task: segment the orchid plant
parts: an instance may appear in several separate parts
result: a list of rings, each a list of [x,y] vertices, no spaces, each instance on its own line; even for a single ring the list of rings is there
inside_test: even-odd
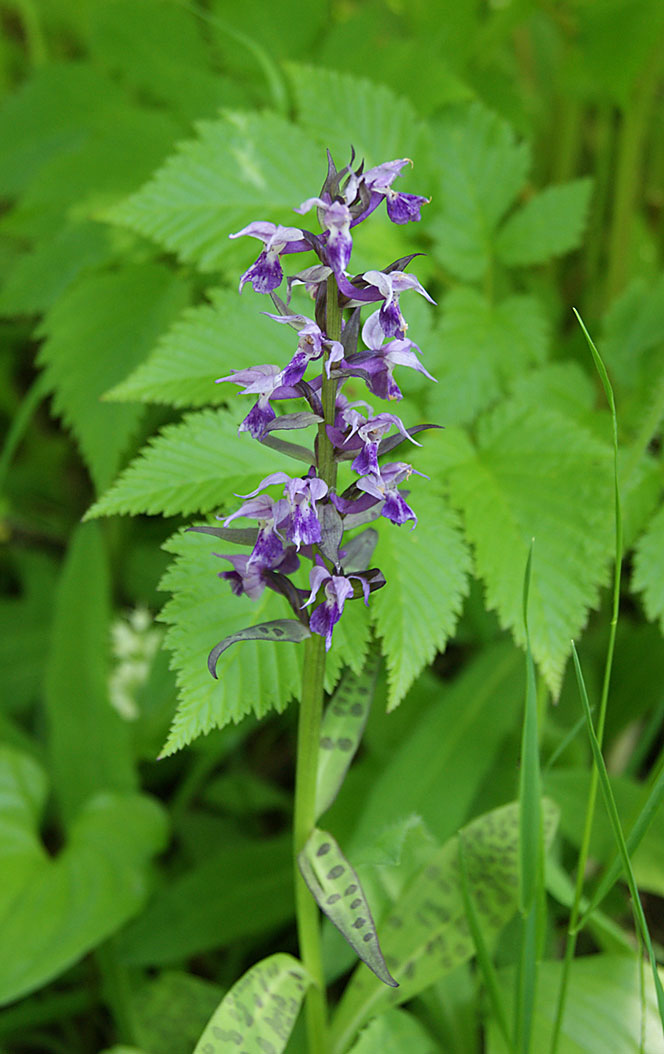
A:
[[[315,208],[322,233],[257,220],[229,237],[251,236],[264,243],[261,253],[240,278],[239,291],[249,282],[256,292],[270,295],[278,313],[266,313],[278,324],[290,326],[298,334],[295,352],[287,364],[260,364],[219,378],[219,383],[232,382],[257,399],[238,427],[258,442],[275,448],[308,466],[302,475],[271,472],[219,526],[203,525],[189,528],[249,546],[249,555],[217,554],[233,568],[219,572],[235,594],[257,599],[267,587],[285,596],[293,616],[259,624],[225,638],[211,650],[207,665],[215,678],[219,657],[231,644],[244,639],[305,642],[295,790],[294,846],[297,864],[297,916],[302,962],[313,983],[306,1001],[310,1050],[325,1050],[326,1018],[317,907],[310,893],[382,981],[397,987],[384,961],[368,906],[356,875],[346,889],[350,915],[335,908],[342,895],[328,890],[329,882],[352,870],[331,837],[317,831],[317,774],[324,689],[325,656],[347,601],[362,598],[367,605],[371,593],[387,584],[380,569],[368,566],[377,536],[370,527],[348,538],[346,534],[383,516],[397,527],[418,519],[401,487],[416,470],[407,462],[384,459],[406,441],[419,446],[413,435],[433,425],[406,426],[394,412],[375,412],[367,402],[348,399],[343,390],[348,379],[361,378],[372,396],[395,402],[403,397],[394,376],[395,366],[407,366],[434,380],[420,360],[421,349],[408,337],[399,295],[411,289],[435,303],[415,276],[404,271],[414,256],[403,257],[385,268],[353,275],[350,269],[354,230],[385,200],[389,218],[397,225],[419,220],[426,197],[394,190],[392,185],[410,160],[402,158],[368,169],[351,163],[339,171],[328,151],[328,170],[319,196],[307,199],[294,210],[303,216]],[[283,257],[312,251],[318,260],[287,278],[285,300],[276,293],[284,281]],[[274,431],[306,428],[317,426],[313,450],[275,438]],[[290,309],[295,286],[304,286],[312,301],[313,319]],[[333,845],[335,862],[321,886],[310,861],[330,851]],[[348,461],[355,478],[341,491],[338,486],[338,464]],[[300,398],[307,408],[278,414],[273,404]],[[293,580],[303,558],[310,563],[307,589]],[[240,517],[255,521],[255,529],[228,526]],[[361,312],[366,306],[375,308],[362,325]]]

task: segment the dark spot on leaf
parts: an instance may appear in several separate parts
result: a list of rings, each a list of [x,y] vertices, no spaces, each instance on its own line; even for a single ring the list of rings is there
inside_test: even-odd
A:
[[[351,714],[354,716],[361,716],[363,712],[363,708],[361,704],[355,703],[351,708]]]
[[[331,880],[339,878],[345,871],[345,867],[342,865],[337,865],[331,869],[327,876],[327,880]]]
[[[331,849],[331,844],[326,842],[326,843],[321,844],[316,853],[316,856],[319,857],[326,855]]]
[[[407,979],[411,979],[414,975],[416,967],[415,961],[410,961],[405,965],[404,970],[404,975]]]
[[[320,748],[327,750],[333,749],[335,745],[334,740],[330,737],[326,736],[321,738],[320,743]]]
[[[343,895],[348,896],[356,892],[358,888],[358,884],[350,884],[345,890]]]
[[[332,905],[341,899],[341,895],[337,893],[338,894],[333,894],[328,897],[326,901],[327,905]]]
[[[338,748],[344,751],[352,750],[353,744],[351,739],[344,737],[338,739],[337,744]]]
[[[367,920],[361,916],[355,920],[352,924],[353,928],[360,929],[366,924]]]
[[[369,932],[363,936],[363,942],[367,942],[373,939],[373,933]]]
[[[360,906],[362,902],[361,898],[356,898],[351,902],[350,907],[352,910],[356,909]]]

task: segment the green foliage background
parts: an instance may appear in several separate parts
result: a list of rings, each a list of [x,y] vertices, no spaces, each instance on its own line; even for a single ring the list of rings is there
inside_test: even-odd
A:
[[[235,295],[252,250],[227,236],[255,218],[292,223],[292,207],[319,190],[328,145],[341,166],[353,148],[370,165],[401,156],[414,159],[402,188],[431,196],[421,224],[400,228],[378,221],[357,233],[353,259],[357,271],[420,250],[416,271],[439,304],[410,303],[406,314],[436,386],[405,377],[403,419],[444,423],[414,455],[417,531],[381,529],[376,558],[389,583],[369,606],[351,605],[336,631],[327,674],[331,692],[347,666],[359,674],[374,634],[384,657],[362,751],[326,821],[369,885],[386,918],[398,891],[397,862],[412,875],[434,842],[448,846],[460,827],[516,797],[523,691],[523,574],[535,538],[528,625],[537,674],[544,790],[560,809],[546,948],[551,985],[587,790],[590,750],[574,729],[581,713],[569,662],[571,638],[578,639],[592,703],[602,677],[613,544],[611,420],[572,306],[579,310],[605,361],[616,395],[625,526],[622,611],[606,734],[606,755],[625,826],[637,816],[664,760],[664,531],[662,431],[664,412],[664,9],[658,0],[512,0],[506,3],[355,0],[325,4],[155,0],[2,0],[0,48],[0,409],[6,434],[0,458],[1,800],[0,1050],[96,1053],[124,1041],[150,1054],[187,1054],[222,994],[261,954],[295,950],[288,829],[300,657],[297,646],[247,642],[225,654],[220,681],[210,679],[204,657],[218,639],[244,625],[285,614],[276,595],[255,604],[232,597],[216,576],[213,539],[181,529],[227,510],[268,472],[290,467],[283,456],[236,435],[240,404],[214,378],[286,354],[289,335],[260,314],[266,305],[249,289]],[[617,1045],[611,1016],[594,1039],[580,1038],[594,1006],[636,991],[626,891],[619,885],[594,919],[586,955],[579,959],[569,1050],[638,1050],[639,1010]],[[364,1032],[356,1050],[370,1054],[398,1036],[411,1050],[480,1051],[482,1039],[466,1007],[478,998],[478,976],[463,957],[404,1010],[390,1009]],[[633,861],[655,937],[662,937],[664,829],[656,816]],[[606,817],[599,815],[591,846],[597,870],[614,857]],[[499,981],[505,987],[517,954],[508,926],[498,949]],[[326,935],[329,977],[348,969],[348,953],[331,932]],[[540,1038],[551,1025],[545,983],[534,1015]],[[486,1050],[504,1049],[492,1020]],[[657,1036],[648,999],[644,1019]]]

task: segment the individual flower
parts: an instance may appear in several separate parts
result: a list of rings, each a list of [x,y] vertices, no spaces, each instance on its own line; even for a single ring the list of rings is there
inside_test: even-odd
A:
[[[232,239],[247,235],[261,240],[266,245],[255,262],[242,275],[239,285],[240,293],[248,280],[257,293],[269,293],[279,286],[283,278],[283,273],[279,257],[284,253],[302,251],[310,248],[308,242],[302,238],[302,232],[299,228],[280,226],[268,221],[254,221],[239,231],[228,236]]]
[[[381,398],[392,400],[401,400],[402,394],[393,376],[393,370],[396,365],[403,365],[416,370],[432,381],[436,380],[424,367],[412,349],[420,350],[417,344],[407,338],[395,338],[384,344],[384,335],[378,312],[373,313],[365,322],[362,331],[362,338],[367,348],[350,356],[343,364],[343,374],[363,377],[371,393]]]
[[[311,594],[301,607],[306,607],[314,602],[320,589],[324,586],[324,599],[310,616],[309,625],[311,631],[324,637],[326,652],[331,647],[332,633],[343,612],[345,601],[354,595],[354,588],[349,579],[356,578],[361,580],[365,604],[368,604],[370,587],[364,576],[352,574],[348,576],[332,575],[325,566],[320,557],[316,557],[316,563],[310,571]]]
[[[303,202],[295,211],[301,214],[306,214],[314,205],[318,206],[320,222],[327,232],[326,250],[327,262],[336,274],[343,273],[347,269],[352,250],[352,238],[350,231],[352,216],[347,204],[338,200],[327,202],[319,197],[312,197]]]
[[[407,325],[400,310],[399,297],[402,292],[409,289],[414,289],[432,304],[436,304],[415,276],[401,271],[392,271],[388,273],[373,270],[364,272],[363,277],[366,282],[377,289],[384,302],[378,313],[379,321],[385,338],[405,336]]]
[[[414,520],[412,530],[417,524],[417,516],[397,489],[398,485],[408,479],[412,473],[428,478],[408,464],[399,461],[382,466],[379,473],[369,474],[357,481],[358,489],[384,503],[380,514],[396,525],[400,525],[410,519]]]
[[[269,317],[280,323],[289,325],[298,330],[299,334],[298,346],[295,354],[279,376],[280,384],[287,386],[292,386],[298,383],[303,377],[309,362],[320,357],[327,348],[329,353],[326,368],[329,377],[330,367],[343,359],[344,353],[343,345],[339,341],[327,339],[317,323],[305,316],[297,314],[278,315],[265,312]]]
[[[409,159],[405,158],[384,163],[366,171],[363,176],[364,182],[371,192],[372,196],[385,197],[388,216],[393,223],[400,224],[421,220],[420,209],[422,205],[429,203],[430,199],[419,195],[394,191],[391,185],[394,180],[400,173],[404,166],[413,162]]]
[[[264,572],[270,570],[286,575],[293,573],[299,567],[299,560],[292,547],[284,548],[276,534],[272,530],[272,543],[264,537],[261,541],[261,534],[259,530],[259,540],[251,554],[214,554],[228,561],[234,566],[232,571],[219,572],[219,577],[228,580],[235,595],[246,595],[251,599],[259,599],[266,586],[272,585]]]
[[[283,382],[284,371],[275,365],[266,364],[252,367],[242,370],[235,370],[227,376],[218,379],[216,383],[230,382],[245,386],[241,394],[258,394],[259,398],[240,425],[238,432],[248,431],[259,442],[267,430],[270,423],[277,417],[270,403],[270,399],[285,399],[297,397],[300,393],[293,387]]]
[[[328,426],[328,435],[337,448],[358,449],[359,453],[352,463],[351,468],[362,476],[379,472],[377,457],[380,441],[394,425],[404,437],[416,445],[420,445],[409,434],[398,416],[387,413],[380,413],[367,419],[351,410],[347,415],[353,414],[352,425],[347,435],[343,437],[340,428]]]
[[[316,502],[322,499],[328,492],[327,484],[321,479],[314,475],[293,478],[282,472],[275,472],[264,478],[256,489],[243,497],[250,499],[231,517],[225,523],[240,515],[256,516],[251,501],[270,501],[278,512],[278,519],[272,518],[279,528],[283,529],[288,540],[294,544],[297,550],[303,545],[312,545],[321,542],[321,529],[316,510]],[[284,483],[284,498],[275,504],[267,495],[256,497],[265,487],[280,483]],[[250,512],[242,511],[250,507]]]

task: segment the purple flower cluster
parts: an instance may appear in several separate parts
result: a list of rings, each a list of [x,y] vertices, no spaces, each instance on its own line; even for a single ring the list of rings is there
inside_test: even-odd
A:
[[[236,384],[256,400],[239,427],[255,439],[311,464],[306,474],[292,477],[283,472],[268,474],[219,528],[197,528],[252,546],[249,555],[221,555],[233,568],[220,573],[236,594],[258,598],[267,586],[285,595],[298,621],[324,638],[328,649],[347,600],[361,596],[367,604],[370,592],[386,584],[380,570],[357,566],[359,538],[343,543],[344,532],[382,516],[398,525],[418,519],[399,488],[415,470],[402,460],[385,462],[380,458],[406,441],[418,445],[413,436],[428,425],[407,429],[396,414],[374,411],[366,402],[349,402],[342,390],[347,378],[361,378],[372,396],[398,402],[403,396],[393,375],[396,367],[409,367],[434,380],[419,360],[420,348],[406,336],[407,326],[400,307],[400,294],[412,289],[434,303],[417,278],[403,270],[414,257],[404,257],[386,268],[355,275],[349,272],[354,229],[385,200],[389,219],[397,225],[419,220],[425,197],[396,191],[391,186],[409,160],[399,159],[365,170],[349,165],[338,171],[328,154],[328,172],[319,196],[309,198],[293,211],[304,216],[315,208],[322,233],[257,220],[229,237],[252,236],[264,244],[261,253],[240,279],[240,291],[248,281],[256,292],[270,294],[278,313],[266,314],[278,324],[291,326],[297,333],[297,347],[286,365],[262,364],[219,378]],[[287,279],[285,303],[275,292],[284,280],[282,257],[307,251],[315,253],[319,261]],[[294,429],[315,424],[318,430],[314,451],[279,440],[270,433],[278,429]],[[304,285],[311,297],[313,318],[289,311],[293,285]],[[297,587],[290,579],[304,557],[311,562],[308,590]],[[339,494],[336,487],[337,466],[346,460],[357,477]],[[306,399],[307,411],[278,414],[273,404],[297,398]],[[255,521],[257,530],[229,528],[240,516]],[[378,305],[362,325],[360,315],[364,305]],[[305,378],[313,362],[320,362],[318,376]]]

